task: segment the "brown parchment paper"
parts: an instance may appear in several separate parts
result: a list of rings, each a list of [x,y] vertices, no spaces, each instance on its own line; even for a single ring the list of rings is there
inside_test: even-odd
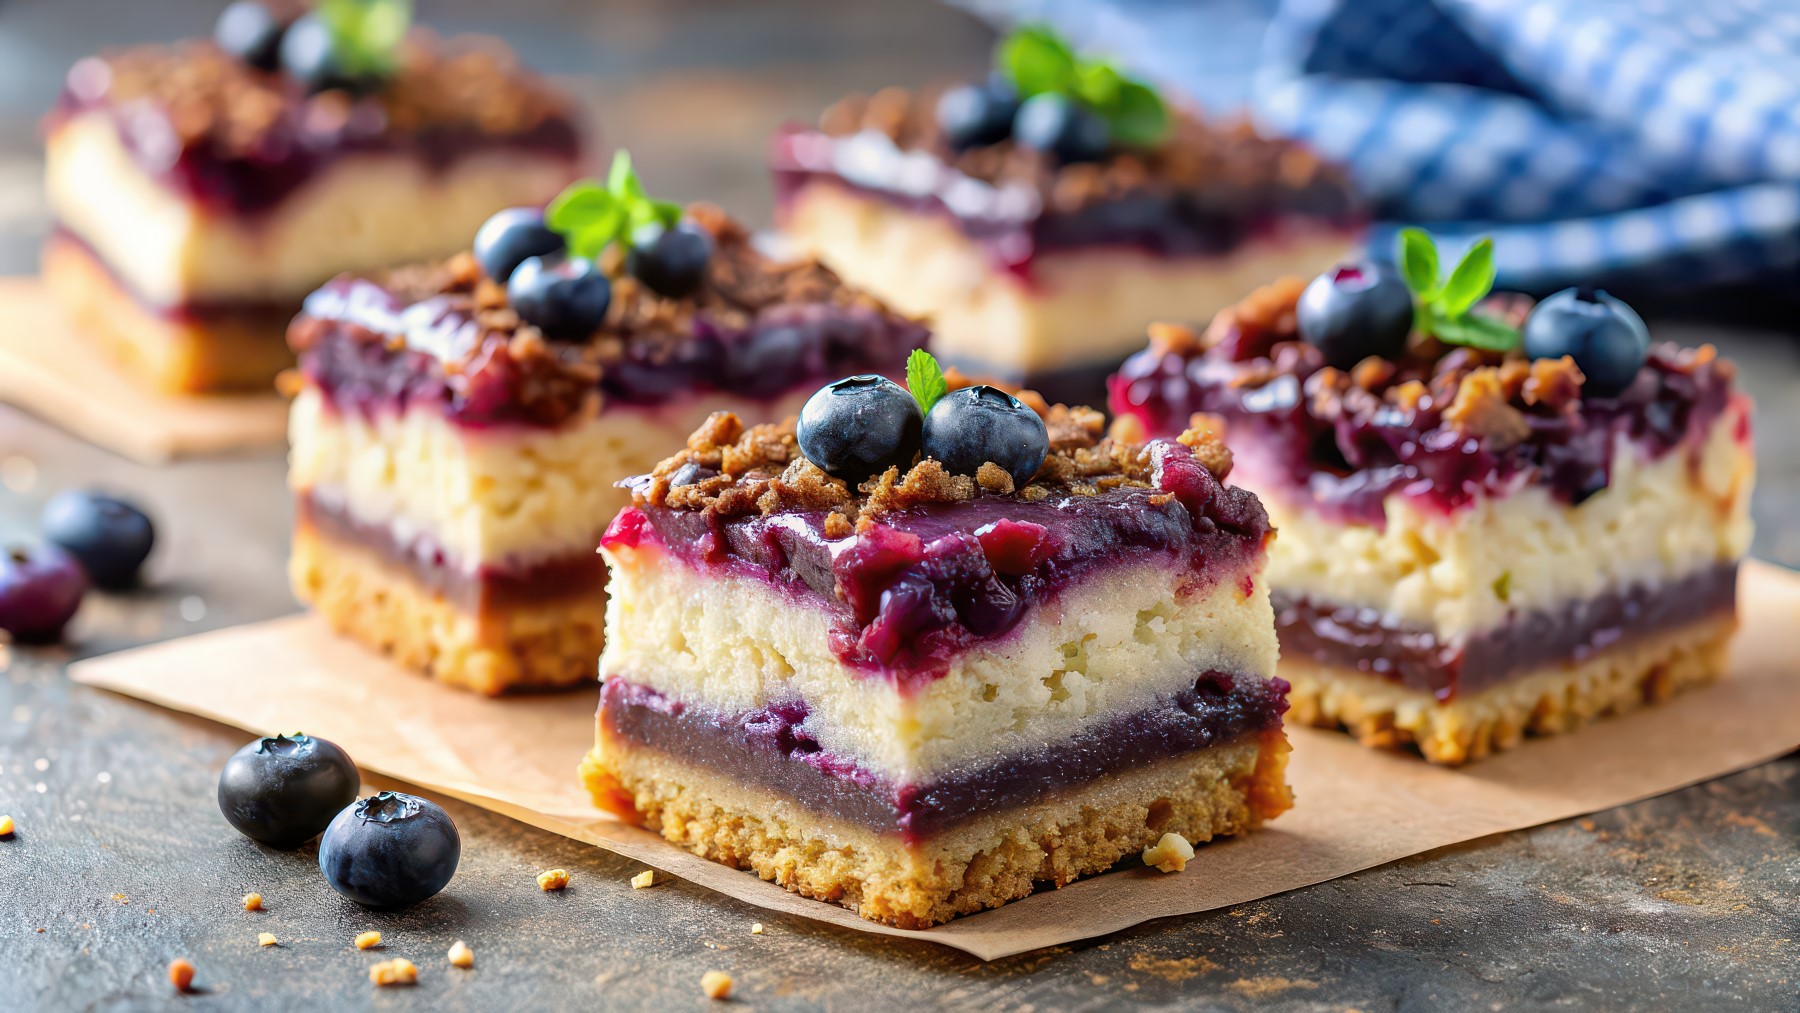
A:
[[[258,732],[301,729],[339,742],[365,768],[469,801],[551,831],[603,847],[753,904],[858,930],[926,939],[990,959],[1115,931],[1149,919],[1214,909],[1317,883],[1441,846],[1615,806],[1754,765],[1800,747],[1800,673],[1795,672],[1793,631],[1800,622],[1800,575],[1760,563],[1744,568],[1740,590],[1743,624],[1727,679],[1661,706],[1595,724],[1576,734],[1531,741],[1510,753],[1457,770],[1434,767],[1410,756],[1367,750],[1341,735],[1305,728],[1290,729],[1296,808],[1254,834],[1205,845],[1183,873],[1168,875],[1142,868],[1121,869],[919,933],[878,926],[834,905],[799,897],[753,876],[699,859],[593,808],[576,780],[575,767],[591,742],[595,692],[490,700],[438,686],[335,638],[314,617],[293,617],[160,644],[77,663],[70,671],[75,679]]]
[[[14,404],[82,438],[134,460],[154,464],[178,457],[277,447],[286,443],[286,401],[274,393],[186,397],[158,394],[135,384],[95,347],[71,332],[36,278],[0,276],[0,401]]]

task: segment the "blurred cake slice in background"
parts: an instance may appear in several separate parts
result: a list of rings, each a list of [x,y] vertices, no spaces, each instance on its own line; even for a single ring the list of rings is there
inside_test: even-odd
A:
[[[1294,143],[1261,138],[1247,123],[1213,123],[1165,106],[1152,90],[1100,63],[1075,57],[1059,40],[1039,30],[1025,30],[1002,42],[993,79],[933,95],[893,89],[845,98],[824,113],[818,129],[789,128],[775,138],[772,156],[780,224],[796,243],[857,285],[932,323],[938,355],[952,366],[1038,390],[1052,401],[1100,403],[1106,375],[1141,344],[1144,326],[1159,319],[1205,321],[1264,278],[1323,270],[1359,241],[1364,219],[1344,175]]]
[[[219,19],[215,39],[138,47],[81,60],[69,71],[60,101],[46,122],[46,186],[57,225],[43,252],[43,278],[73,324],[146,385],[169,393],[265,389],[291,360],[282,337],[305,295],[341,271],[363,272],[452,254],[495,210],[514,205],[541,205],[577,176],[581,145],[571,102],[488,38],[438,39],[423,30],[406,31],[404,5],[378,0],[367,5],[327,3],[289,23],[256,2],[233,4]]]
[[[548,217],[567,233],[552,232],[531,208],[502,211],[475,238],[474,252],[375,278],[341,276],[310,296],[289,333],[300,362],[292,385],[290,483],[298,500],[291,575],[296,594],[340,630],[448,683],[486,694],[592,681],[601,643],[605,574],[595,548],[608,520],[631,499],[615,482],[647,470],[714,410],[767,419],[791,412],[824,378],[889,366],[926,340],[924,327],[847,288],[814,262],[772,263],[752,249],[746,231],[713,208],[681,209],[645,198],[627,167],[606,188],[580,183],[551,205]]]

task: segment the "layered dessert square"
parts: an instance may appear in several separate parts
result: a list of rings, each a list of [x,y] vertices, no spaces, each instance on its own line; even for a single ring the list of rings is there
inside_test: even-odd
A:
[[[696,206],[674,233],[711,250],[679,297],[662,294],[633,274],[618,246],[598,257],[530,257],[513,270],[506,235],[544,233],[542,218],[522,220],[495,245],[476,245],[488,269],[472,254],[374,277],[343,276],[310,295],[288,334],[300,362],[292,378],[290,483],[298,501],[290,576],[297,595],[340,630],[442,681],[486,694],[591,682],[602,636],[605,570],[594,550],[608,520],[630,501],[615,482],[644,471],[715,409],[768,418],[790,411],[825,377],[895,362],[926,339],[924,328],[845,286],[815,263],[772,263],[753,250],[746,232],[715,209]]]
[[[43,279],[74,325],[148,387],[175,393],[266,389],[291,360],[282,336],[305,295],[342,271],[364,272],[452,255],[490,214],[506,206],[544,203],[576,176],[580,145],[570,102],[490,40],[467,38],[444,41],[417,30],[399,44],[381,75],[345,76],[318,13],[288,25],[270,20],[259,50],[232,52],[209,40],[139,47],[82,60],[69,72],[60,101],[46,123],[46,189],[57,227],[43,250]],[[283,56],[282,37],[312,56]],[[322,36],[322,49],[301,45]]]
[[[596,745],[581,772],[598,805],[644,824],[679,846],[884,923],[920,929],[1106,869],[1171,833],[1195,842],[1247,830],[1287,809],[1284,683],[1273,675],[1277,650],[1262,563],[1270,530],[1255,496],[1221,482],[1230,460],[1218,443],[1193,436],[1128,445],[1102,437],[1098,413],[1057,407],[1047,411],[1048,457],[1024,485],[990,462],[965,475],[927,455],[855,485],[830,477],[802,454],[794,423],[746,428],[732,415],[716,415],[677,453],[631,483],[633,498],[600,543],[612,577]]]
[[[892,89],[848,97],[825,111],[816,129],[791,127],[774,139],[772,161],[781,227],[803,249],[817,255],[846,279],[931,322],[939,357],[960,369],[1038,390],[1052,401],[1101,403],[1105,377],[1140,346],[1145,325],[1158,320],[1205,321],[1267,277],[1323,270],[1358,241],[1363,218],[1344,174],[1294,143],[1260,137],[1247,123],[1210,123],[1176,110],[1157,139],[1080,135],[1096,121],[1077,105],[1045,93],[1021,103],[1011,81],[1000,79],[938,95]]]
[[[1112,382],[1113,407],[1155,434],[1197,423],[1217,427],[1237,456],[1239,480],[1260,495],[1280,535],[1267,569],[1296,720],[1346,728],[1370,746],[1414,746],[1429,760],[1453,765],[1514,746],[1527,734],[1565,732],[1601,715],[1629,710],[1720,676],[1734,626],[1738,564],[1750,541],[1751,406],[1714,350],[1654,342],[1629,308],[1600,292],[1569,290],[1542,302],[1494,296],[1476,308],[1479,329],[1503,340],[1511,327],[1523,344],[1495,351],[1406,330],[1415,316],[1400,288],[1393,337],[1345,348],[1332,333],[1306,340],[1307,300],[1328,289],[1369,291],[1368,278],[1389,269],[1367,264],[1267,286],[1216,318],[1204,334],[1163,326]]]

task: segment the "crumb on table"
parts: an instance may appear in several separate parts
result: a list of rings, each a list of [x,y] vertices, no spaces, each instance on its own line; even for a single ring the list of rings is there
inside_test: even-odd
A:
[[[648,869],[632,877],[630,883],[633,889],[641,889],[650,887],[655,884],[654,871]]]
[[[354,940],[354,944],[358,950],[366,950],[380,945],[382,940],[381,932],[370,930],[357,935]]]
[[[733,981],[729,974],[721,971],[713,970],[705,972],[701,980],[701,986],[704,993],[709,999],[722,1000],[730,995]]]
[[[263,932],[258,934],[257,941],[259,946],[264,947],[271,947],[277,945],[278,941],[276,936],[272,933],[268,932]]]
[[[171,983],[178,991],[186,992],[191,989],[195,973],[195,966],[187,958],[176,958],[169,963],[167,970],[168,977]]]
[[[1142,859],[1145,865],[1156,868],[1166,873],[1183,871],[1188,861],[1193,858],[1195,853],[1192,846],[1185,838],[1173,833],[1165,833],[1157,842],[1142,853]]]
[[[390,960],[379,962],[369,967],[369,980],[377,986],[416,985],[418,974],[417,967],[406,958],[397,957]]]
[[[554,868],[541,873],[535,878],[541,890],[548,892],[564,889],[569,884],[570,876],[566,870],[559,868]]]
[[[471,968],[474,963],[474,955],[471,948],[462,940],[456,940],[449,949],[447,955],[449,963],[458,968]]]
[[[13,818],[9,815],[0,815],[0,837],[11,837],[15,832],[16,827]]]
[[[756,922],[752,924],[750,931],[752,934],[759,935],[764,933],[764,927],[762,922]]]
[[[259,892],[251,892],[243,896],[242,905],[245,911],[258,911],[263,910],[263,899]]]

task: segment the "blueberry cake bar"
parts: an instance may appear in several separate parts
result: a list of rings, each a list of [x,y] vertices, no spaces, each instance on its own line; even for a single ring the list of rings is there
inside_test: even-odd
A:
[[[1343,174],[1295,144],[1260,137],[1246,124],[1207,123],[1182,112],[1163,112],[1151,128],[1101,105],[1051,91],[1031,95],[1004,71],[988,82],[930,96],[893,89],[845,98],[825,112],[817,129],[790,128],[776,137],[772,157],[781,226],[789,236],[851,282],[932,323],[938,356],[958,368],[1038,390],[1052,400],[1099,404],[1107,374],[1141,345],[1144,328],[1156,319],[1206,320],[1264,278],[1325,269],[1357,241],[1363,219]],[[1133,82],[1125,90],[1160,111],[1153,93]],[[1060,44],[1039,40],[1057,59],[1075,61]],[[1021,42],[1003,43],[1001,64]]]
[[[563,203],[611,221],[668,214],[628,240],[597,244],[588,226],[563,224],[587,247],[580,252],[531,208],[503,211],[478,233],[473,253],[375,278],[341,276],[310,296],[288,333],[300,362],[292,378],[290,482],[299,503],[290,574],[296,593],[340,630],[446,682],[487,694],[592,681],[603,626],[605,570],[594,550],[608,520],[630,500],[614,483],[652,468],[667,443],[677,442],[716,409],[769,419],[794,410],[824,377],[893,361],[926,338],[923,328],[846,287],[813,263],[776,264],[755,253],[744,230],[712,207],[679,210],[638,200],[608,219],[606,190],[577,186]]]
[[[1194,434],[1137,445],[1104,439],[1098,413],[1055,407],[1043,418],[991,386],[949,392],[922,418],[904,388],[862,376],[822,390],[796,421],[746,428],[734,415],[714,415],[678,453],[631,483],[633,504],[615,519],[601,543],[612,577],[596,745],[581,772],[598,805],[645,824],[686,849],[888,924],[920,929],[1103,870],[1171,833],[1195,842],[1247,830],[1287,809],[1284,683],[1273,675],[1277,651],[1262,565],[1270,530],[1255,496],[1222,483],[1230,461],[1222,446]]]
[[[1637,314],[1605,293],[1571,289],[1540,302],[1495,296],[1458,315],[1413,294],[1394,268],[1367,263],[1340,267],[1309,283],[1292,278],[1260,290],[1216,318],[1204,334],[1163,326],[1112,382],[1113,408],[1155,434],[1197,423],[1219,428],[1238,458],[1240,481],[1260,495],[1280,533],[1268,570],[1296,720],[1346,728],[1370,745],[1413,745],[1432,761],[1453,765],[1513,746],[1526,734],[1567,731],[1601,714],[1624,711],[1718,677],[1735,623],[1736,573],[1751,536],[1748,503],[1754,476],[1749,400],[1733,387],[1733,368],[1710,348],[1653,343]]]
[[[74,325],[149,388],[185,393],[266,388],[291,361],[282,333],[307,293],[342,271],[367,271],[452,255],[490,214],[506,206],[543,204],[576,176],[580,145],[569,101],[488,39],[439,40],[417,29],[381,53],[356,49],[327,15],[346,6],[328,3],[288,24],[257,3],[237,3],[219,20],[218,39],[134,48],[82,60],[73,67],[46,126],[46,186],[57,227],[43,250],[43,280]]]

